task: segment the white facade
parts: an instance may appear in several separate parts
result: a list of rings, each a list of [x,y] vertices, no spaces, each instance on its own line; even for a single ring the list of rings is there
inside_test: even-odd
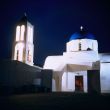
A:
[[[70,91],[74,92],[76,91],[76,87],[75,84],[77,84],[77,76],[81,76],[83,81],[82,82],[83,88],[83,92],[88,92],[88,86],[87,71],[90,70],[99,70],[100,72],[100,81],[101,87],[100,85],[101,91],[102,92],[110,92],[110,87],[109,83],[110,79],[110,54],[108,54],[108,57],[106,54],[102,54],[104,55],[98,53],[98,45],[97,40],[85,38],[81,38],[83,39],[74,39],[70,41],[66,44],[66,52],[63,53],[63,55],[57,56],[48,56],[45,61],[43,69],[52,69],[53,71],[53,87],[52,85],[53,91]]]
[[[78,51],[79,51],[79,43],[81,43],[81,50],[87,50],[89,48],[95,51],[99,50],[98,49],[98,45],[96,40],[88,39],[74,39],[76,40],[72,40],[66,44],[67,49],[66,50],[67,52]]]
[[[110,80],[110,53],[102,53],[104,54],[99,54],[101,64],[100,65],[100,69],[101,67],[100,71],[101,83],[101,90],[103,93],[107,93],[105,92],[110,93],[110,82],[109,84]]]

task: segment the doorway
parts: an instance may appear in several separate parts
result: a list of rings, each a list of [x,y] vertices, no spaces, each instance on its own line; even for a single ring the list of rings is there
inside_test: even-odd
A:
[[[75,76],[75,92],[83,92],[84,91],[83,82],[83,76]]]

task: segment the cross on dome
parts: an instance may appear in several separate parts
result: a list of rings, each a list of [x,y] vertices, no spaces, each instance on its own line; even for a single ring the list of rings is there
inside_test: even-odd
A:
[[[80,26],[80,30],[82,31],[83,30],[83,26]]]

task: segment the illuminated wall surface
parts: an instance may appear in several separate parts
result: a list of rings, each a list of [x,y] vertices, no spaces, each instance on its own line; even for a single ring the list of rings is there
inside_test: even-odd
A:
[[[79,74],[79,76],[83,76],[83,80],[84,92],[87,92],[87,71],[82,71],[84,72],[78,71],[76,72],[72,72],[74,73],[68,72],[67,74],[65,71],[62,77],[62,91],[75,91],[75,75],[76,77],[78,72]]]
[[[76,39],[78,40],[73,40],[67,43],[67,52],[78,51],[79,51],[79,45],[80,43],[81,45],[81,49],[80,47],[81,50],[85,50],[90,49],[96,51],[98,50],[98,45],[96,40],[86,39]]]
[[[101,85],[102,89],[101,87],[102,92],[110,92],[110,83],[109,85],[110,79],[110,53],[101,53],[103,54],[99,54],[100,60],[101,62],[100,69],[101,67],[100,72],[101,81]]]
[[[80,76],[84,77],[83,78],[83,92],[88,92],[89,88],[90,81],[88,82],[89,79],[90,79],[92,83],[91,82],[92,87],[98,89],[94,86],[96,85],[99,89],[100,90],[101,88],[101,92],[106,92],[104,93],[110,92],[110,88],[109,84],[110,78],[110,54],[99,54],[98,51],[98,44],[97,40],[95,40],[93,35],[91,34],[84,34],[82,37],[82,34],[75,33],[70,37],[70,41],[66,43],[66,52],[63,53],[63,55],[55,56],[48,56],[45,61],[44,65],[44,69],[52,69],[53,71],[53,85],[52,87],[53,91],[77,91],[75,90],[76,86],[75,84],[76,80],[75,77]],[[88,75],[88,74],[92,72],[86,72],[89,70],[93,70],[93,74],[97,74],[96,76]],[[97,85],[98,84],[97,82],[98,78],[100,80],[99,83],[100,81],[99,85]],[[94,78],[93,79],[88,77],[90,76]],[[93,82],[93,86],[92,84]],[[95,70],[97,71],[94,71]],[[99,74],[101,75],[98,75]]]
[[[101,87],[102,92],[110,92],[110,63],[101,63],[100,78],[101,76],[101,85],[102,89]]]

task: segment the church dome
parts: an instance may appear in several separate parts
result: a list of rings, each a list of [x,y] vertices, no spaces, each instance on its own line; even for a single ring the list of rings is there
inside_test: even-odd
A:
[[[85,31],[83,27],[81,25],[80,30],[80,32],[75,32],[77,33],[72,34],[69,40],[69,41],[79,39],[95,39],[94,35]]]

